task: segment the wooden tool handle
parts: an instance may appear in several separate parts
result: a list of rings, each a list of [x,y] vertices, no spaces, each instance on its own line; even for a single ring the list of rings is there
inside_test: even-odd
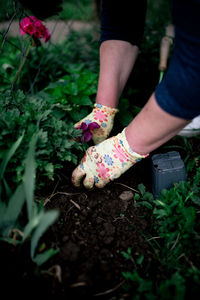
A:
[[[169,54],[170,48],[173,42],[174,32],[174,26],[171,24],[166,27],[166,36],[163,37],[161,41],[160,48],[160,55],[159,70],[161,71],[165,71],[167,67],[167,62]]]
[[[160,55],[159,70],[161,71],[165,71],[167,67],[167,62],[169,54],[170,47],[172,43],[172,39],[168,37],[166,37],[166,36],[162,38],[160,48]]]
[[[174,31],[174,26],[175,25],[171,24],[167,26],[166,29],[166,36],[173,38],[174,38],[174,34],[175,36]]]

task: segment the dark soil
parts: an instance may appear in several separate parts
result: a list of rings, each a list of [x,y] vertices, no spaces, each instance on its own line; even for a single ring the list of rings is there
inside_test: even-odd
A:
[[[144,266],[156,258],[154,251],[147,239],[151,237],[148,219],[151,217],[148,210],[141,206],[134,206],[134,195],[139,183],[143,183],[151,192],[151,179],[150,160],[149,158],[137,164],[117,180],[100,189],[95,188],[89,191],[84,188],[78,189],[74,188],[71,183],[71,167],[64,171],[60,181],[54,191],[49,187],[48,193],[39,197],[47,200],[46,209],[58,209],[60,213],[59,219],[47,232],[41,240],[44,247],[59,248],[59,252],[46,263],[39,268],[30,261],[29,243],[19,247],[9,245],[5,243],[1,243],[1,284],[6,290],[8,297],[12,292],[15,296],[19,295],[42,296],[49,297],[54,296],[60,299],[80,299],[81,297],[103,299],[118,299],[122,297],[128,299],[129,295],[124,288],[125,281],[122,272],[127,271],[132,272],[137,266],[135,262],[139,256],[143,254],[145,258]],[[132,261],[124,258],[121,252],[126,250],[131,247]]]

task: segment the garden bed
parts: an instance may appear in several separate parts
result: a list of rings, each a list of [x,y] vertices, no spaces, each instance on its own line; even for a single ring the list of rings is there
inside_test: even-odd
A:
[[[43,266],[41,271],[37,274],[37,269],[29,259],[27,255],[12,246],[2,246],[1,265],[5,259],[5,255],[10,257],[6,261],[10,264],[1,269],[1,275],[3,275],[5,283],[16,287],[15,293],[19,290],[20,294],[24,292],[28,293],[33,286],[33,282],[37,282],[32,293],[47,295],[53,295],[61,297],[69,296],[67,299],[75,299],[84,296],[91,297],[96,295],[101,298],[107,296],[126,294],[121,288],[125,281],[122,275],[122,271],[132,271],[136,262],[130,263],[124,258],[121,252],[131,247],[132,251],[133,259],[137,259],[142,255],[146,256],[144,261],[155,260],[155,256],[150,245],[147,240],[149,233],[149,227],[147,215],[145,208],[139,207],[134,207],[134,194],[138,184],[142,182],[150,183],[151,179],[150,175],[146,175],[149,169],[148,160],[137,165],[120,178],[103,189],[94,188],[90,191],[74,188],[71,183],[71,173],[72,169],[68,167],[63,173],[62,181],[52,191],[52,187],[46,191],[46,195],[39,195],[46,200],[46,208],[50,209],[55,208],[60,211],[60,215],[59,219],[48,231],[43,240],[46,247],[59,248],[59,252]],[[60,277],[56,276],[54,266],[57,266],[60,271]]]
[[[40,297],[64,299],[107,299],[111,300],[138,299],[178,300],[195,299],[200,291],[200,248],[199,239],[200,211],[199,184],[200,180],[199,155],[200,146],[198,138],[189,139],[181,137],[176,137],[130,169],[118,179],[101,189],[86,190],[83,186],[79,189],[72,186],[71,174],[85,152],[84,147],[77,139],[78,132],[74,128],[74,124],[90,112],[95,100],[99,64],[98,57],[98,42],[91,32],[84,33],[72,32],[63,44],[51,45],[32,49],[23,68],[20,80],[11,92],[11,87],[22,54],[20,50],[20,39],[9,39],[3,48],[0,64],[0,74],[3,81],[0,89],[1,111],[0,115],[2,133],[0,137],[0,195],[2,199],[0,203],[0,261],[1,293],[12,297]],[[143,48],[120,101],[119,109],[111,136],[121,132],[144,105],[155,88],[159,76],[158,63],[160,39],[162,27],[147,25]],[[163,192],[159,199],[154,199],[152,192],[151,155],[167,151],[179,151],[187,169],[188,182],[177,184],[171,189]],[[42,210],[50,212],[56,209],[60,214],[52,225]],[[39,264],[36,256],[45,254],[49,250],[52,255],[45,256],[45,262]],[[11,219],[11,224],[6,224],[3,208]],[[33,205],[38,206],[34,215],[29,214]],[[23,190],[28,188],[31,192],[27,195]],[[37,226],[32,226],[35,220],[39,220]],[[8,210],[10,202],[13,206],[13,210]],[[20,202],[22,210],[15,208]],[[19,196],[26,199],[22,204]],[[40,230],[46,221],[45,230]],[[13,211],[17,214],[13,220]],[[38,239],[34,241],[36,233]],[[41,210],[43,214],[39,219]]]
[[[59,249],[58,253],[40,267],[33,263],[29,255],[30,248],[29,241],[20,246],[0,243],[1,259],[1,284],[7,295],[45,297],[53,297],[61,299],[80,299],[84,297],[88,299],[150,299],[188,299],[192,296],[195,300],[199,291],[198,271],[199,259],[196,251],[198,247],[196,243],[197,236],[193,239],[193,229],[189,228],[189,236],[187,236],[187,226],[181,225],[182,221],[185,225],[190,218],[191,208],[189,203],[188,215],[184,221],[186,206],[178,208],[175,189],[172,198],[169,193],[170,205],[176,207],[177,216],[173,212],[160,223],[160,228],[164,227],[165,222],[169,222],[162,239],[161,234],[156,232],[155,227],[157,221],[148,205],[151,201],[151,157],[138,163],[119,178],[102,189],[86,190],[83,186],[79,189],[73,187],[71,183],[71,175],[74,165],[67,164],[58,174],[59,180],[52,183],[46,183],[45,188],[38,193],[35,198],[38,202],[43,202],[47,210],[55,209],[59,210],[59,218],[48,230],[41,239],[41,243],[38,249],[41,253],[48,248]],[[172,242],[173,254],[174,258],[165,256],[171,252],[167,249],[166,236],[171,237],[176,229],[183,235],[183,240],[176,246],[177,240]],[[184,258],[178,269],[176,256],[183,252],[180,248],[185,242],[185,256],[189,257],[185,267]],[[187,278],[186,282],[181,269],[187,268]],[[191,278],[189,274],[189,266],[195,264]],[[143,198],[138,200],[137,195],[143,193]],[[174,229],[168,230],[172,227],[170,222],[174,222]],[[198,225],[200,218],[195,218]],[[169,265],[165,264],[169,257]],[[162,147],[159,151],[166,151]],[[197,200],[197,213],[199,205]],[[142,189],[146,189],[145,193]],[[160,212],[160,216],[164,213]]]

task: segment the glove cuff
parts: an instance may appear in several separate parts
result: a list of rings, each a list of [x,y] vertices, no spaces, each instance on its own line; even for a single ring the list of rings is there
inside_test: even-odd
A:
[[[103,111],[109,115],[112,116],[112,115],[114,116],[118,111],[119,113],[119,109],[113,108],[100,104],[96,104],[98,103],[94,104],[94,109],[97,109]]]
[[[130,159],[133,163],[140,161],[140,160],[149,156],[149,154],[142,155],[135,152],[130,146],[127,140],[125,132],[126,128],[124,128],[122,132],[118,135],[122,135],[118,137],[122,140],[125,152],[126,152]]]

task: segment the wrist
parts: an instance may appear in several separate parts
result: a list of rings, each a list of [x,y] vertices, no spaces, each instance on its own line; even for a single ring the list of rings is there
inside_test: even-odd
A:
[[[121,134],[122,135],[122,139],[125,152],[126,152],[129,157],[133,162],[141,160],[143,158],[147,158],[145,157],[149,156],[149,153],[144,154],[140,154],[134,151],[134,150],[130,145],[127,138],[126,133],[126,129],[125,127]]]
[[[96,100],[96,104],[100,104],[111,108],[117,108],[118,104],[118,98],[119,98],[116,94],[115,96],[111,95],[112,94],[98,96],[98,95],[97,93]]]
[[[94,110],[101,110],[101,111],[106,113],[110,115],[111,116],[116,114],[119,110],[119,109],[112,107],[110,107],[106,105],[104,105],[100,103],[95,103],[94,106]]]

